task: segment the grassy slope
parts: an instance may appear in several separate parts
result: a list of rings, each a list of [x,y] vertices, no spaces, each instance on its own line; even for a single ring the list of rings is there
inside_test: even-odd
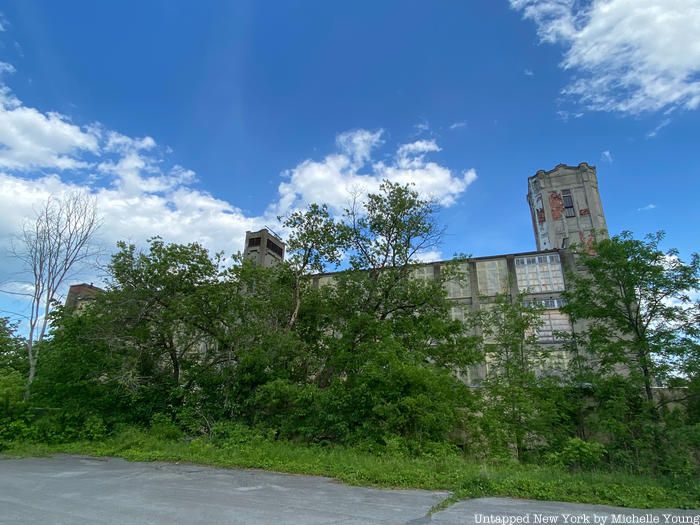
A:
[[[141,431],[130,430],[101,441],[71,443],[56,445],[34,444],[18,444],[3,453],[7,456],[38,456],[56,453],[65,453],[98,456],[115,456],[134,461],[179,461],[224,467],[258,468],[291,473],[322,475],[336,478],[350,484],[398,488],[415,488],[452,491],[453,495],[443,506],[459,499],[486,496],[498,496],[612,505],[645,508],[700,508],[700,484],[694,482],[672,485],[667,481],[643,476],[601,472],[571,473],[552,467],[526,465],[507,465],[481,464],[467,461],[455,456],[439,458],[410,458],[394,455],[378,456],[344,447],[318,447],[281,441],[227,442],[217,445],[203,438],[190,441],[160,439]]]

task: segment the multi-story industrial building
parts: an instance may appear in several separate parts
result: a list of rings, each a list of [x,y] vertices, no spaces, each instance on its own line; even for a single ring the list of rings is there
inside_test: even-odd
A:
[[[447,297],[452,300],[451,315],[453,319],[464,320],[469,311],[486,309],[495,303],[498,297],[505,295],[514,299],[523,295],[526,301],[536,302],[544,307],[542,324],[536,335],[539,343],[552,346],[552,366],[558,361],[562,364],[567,360],[567,354],[561,349],[559,337],[575,328],[560,309],[563,305],[562,293],[567,288],[567,269],[574,270],[574,257],[569,248],[575,244],[584,246],[607,236],[607,227],[599,193],[595,167],[582,163],[577,166],[559,165],[549,171],[541,170],[528,179],[527,200],[529,204],[537,251],[470,258],[458,262],[461,279],[446,282]],[[266,268],[284,261],[286,244],[267,228],[254,232],[246,232],[244,257]],[[77,308],[102,290],[91,285],[72,285],[65,305]],[[415,279],[434,279],[449,261],[437,261],[418,265],[412,272]],[[465,379],[468,383],[476,385],[488,374],[488,363],[473,368]],[[332,283],[339,272],[313,275],[313,285],[319,287]]]
[[[567,315],[560,310],[563,305],[562,293],[567,287],[567,269],[574,270],[573,253],[568,249],[575,244],[584,246],[607,236],[607,229],[598,187],[595,167],[583,163],[577,166],[560,165],[549,171],[539,171],[528,179],[527,199],[530,206],[537,251],[470,258],[459,263],[461,279],[446,283],[447,297],[452,300],[451,315],[453,319],[464,320],[469,310],[487,309],[501,296],[505,295],[515,299],[523,294],[526,301],[538,302],[544,309],[541,326],[536,333],[539,344],[552,345],[550,366],[564,365],[570,356],[560,348],[562,334],[571,333],[574,329]],[[413,272],[414,278],[429,279],[437,277],[447,260],[421,264]],[[477,386],[488,372],[488,363],[471,368],[465,381]],[[319,286],[329,285],[338,273],[314,275],[314,285]]]

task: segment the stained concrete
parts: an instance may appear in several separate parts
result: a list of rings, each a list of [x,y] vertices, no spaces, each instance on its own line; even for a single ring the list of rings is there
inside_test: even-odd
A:
[[[493,498],[485,498],[463,501],[431,516],[428,509],[450,495],[445,492],[410,490],[387,490],[346,486],[329,478],[281,474],[252,470],[221,469],[184,464],[126,462],[122,459],[57,456],[52,458],[0,459],[0,523],[25,524],[212,524],[412,524],[483,524],[485,516],[503,520],[520,518],[520,523],[556,525],[614,525],[612,515],[635,516],[658,515],[660,525],[684,523],[700,525],[700,511],[644,511],[601,506]],[[665,521],[664,514],[688,517],[691,521]],[[556,517],[557,521],[537,521],[536,515]],[[608,517],[605,523],[599,520],[602,515]]]

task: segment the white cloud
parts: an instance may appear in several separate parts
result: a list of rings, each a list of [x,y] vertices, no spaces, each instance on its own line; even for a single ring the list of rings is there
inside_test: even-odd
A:
[[[601,159],[609,163],[612,163],[614,159],[610,151],[608,150],[604,150],[601,155]]]
[[[370,159],[372,150],[382,144],[382,140],[383,130],[378,130],[373,132],[361,129],[340,133],[336,138],[336,143],[341,151],[352,160],[353,164],[361,166]]]
[[[421,194],[446,206],[452,205],[476,178],[474,169],[459,174],[425,157],[441,150],[435,140],[417,140],[398,146],[389,160],[372,161],[375,150],[384,144],[383,131],[359,129],[341,133],[336,138],[337,150],[318,160],[308,159],[288,171],[266,211],[258,215],[251,214],[196,187],[197,177],[191,169],[167,163],[168,148],[158,145],[152,137],[130,137],[108,129],[98,123],[82,126],[73,123],[67,116],[27,106],[6,86],[0,85],[0,243],[0,282],[13,283],[15,290],[22,277],[20,269],[7,255],[11,239],[19,233],[22,225],[49,196],[59,196],[78,190],[88,192],[95,197],[103,222],[98,241],[109,251],[119,239],[141,244],[148,238],[159,234],[168,242],[200,242],[211,250],[231,254],[242,249],[246,231],[275,224],[277,215],[312,202],[327,203],[336,212],[341,212],[355,192],[376,191],[383,179],[401,183],[412,183]],[[440,258],[436,252],[424,254],[426,258]]]
[[[523,73],[527,76],[534,76],[534,72],[530,69],[525,68]]]
[[[656,205],[652,203],[649,204],[643,207],[638,208],[637,211],[650,211],[656,209]]]
[[[584,114],[581,112],[572,112],[574,113],[564,110],[561,110],[557,111],[557,117],[564,122],[568,122],[568,120],[572,118],[575,119],[581,118]]]
[[[425,159],[425,154],[441,151],[435,140],[419,140],[406,144],[400,145],[391,161],[387,163],[383,162],[370,163],[368,155],[362,157],[366,162],[360,164],[356,162],[358,155],[353,151],[342,148],[342,152],[330,154],[320,161],[307,159],[284,174],[289,179],[279,185],[279,200],[272,208],[271,214],[283,214],[292,209],[302,207],[312,202],[322,202],[328,204],[338,214],[347,206],[352,195],[358,193],[364,194],[377,190],[382,180],[386,179],[393,182],[414,184],[416,189],[423,197],[433,199],[442,205],[449,206],[455,203],[457,199],[476,178],[475,170],[467,170],[461,176],[455,174],[448,168]],[[357,130],[353,132],[361,137],[367,137],[369,132],[365,130]],[[358,142],[346,136],[343,142]]]
[[[450,128],[448,129],[453,130],[465,127],[467,124],[467,122],[465,121],[457,121],[459,122],[455,122],[448,127]]]
[[[427,121],[423,121],[423,122],[418,123],[413,126],[416,131],[414,136],[418,136],[424,134],[429,134],[431,133],[431,129],[430,125]]]
[[[94,129],[82,128],[71,123],[66,116],[53,112],[43,113],[33,108],[24,106],[4,85],[0,92],[0,169],[25,170],[48,168],[62,170],[84,168],[90,164],[81,158],[84,153],[98,154],[99,147],[98,143],[99,137]]]
[[[5,62],[0,61],[0,75],[5,74],[11,74],[15,73],[15,69],[13,65]]]
[[[416,259],[421,262],[432,262],[444,260],[441,250],[428,250],[426,251],[422,251],[416,254]]]
[[[669,125],[671,121],[669,118],[665,118],[652,130],[647,133],[646,136],[648,138],[652,138],[656,137],[660,130],[664,128]]]
[[[511,7],[522,12],[524,17],[534,21],[541,41],[560,44],[566,48],[561,66],[575,75],[563,91],[590,109],[635,114],[656,110],[695,109],[700,105],[700,41],[697,37],[700,32],[700,0],[595,0],[582,2],[577,0],[510,0]]]

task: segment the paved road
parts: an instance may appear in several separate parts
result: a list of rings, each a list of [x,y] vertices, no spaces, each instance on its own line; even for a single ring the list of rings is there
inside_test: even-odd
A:
[[[120,459],[100,459],[69,456],[58,456],[50,459],[0,460],[0,523],[36,524],[261,524],[274,523],[325,524],[428,524],[484,523],[478,516],[530,516],[530,524],[536,525],[535,515],[541,513],[559,517],[558,525],[580,525],[562,520],[565,514],[588,516],[593,524],[593,515],[630,514],[629,509],[488,498],[462,502],[429,517],[428,509],[449,495],[443,492],[374,489],[347,486],[327,478],[160,463],[130,463]],[[700,511],[683,513],[698,516],[694,525],[700,524]],[[659,525],[666,525],[661,511],[655,511],[661,518]]]

